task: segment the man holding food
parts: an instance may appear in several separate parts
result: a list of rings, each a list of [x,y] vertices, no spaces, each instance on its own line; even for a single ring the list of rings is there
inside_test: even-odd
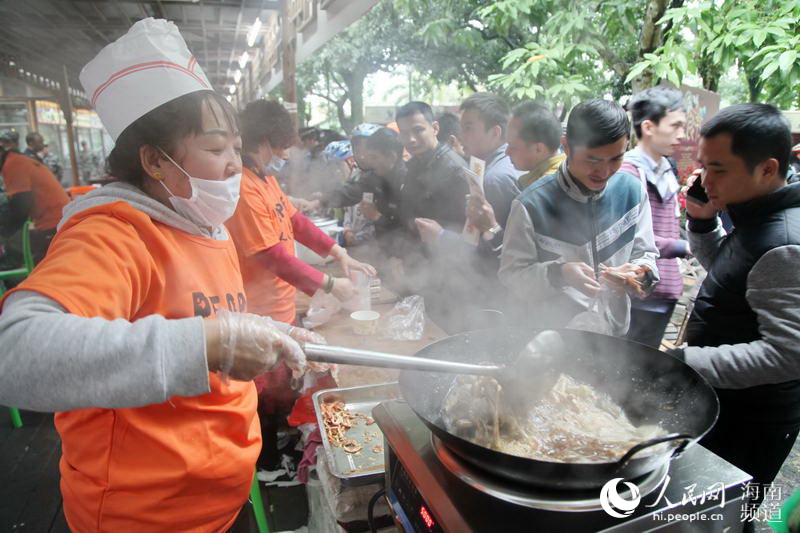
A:
[[[632,175],[619,171],[629,140],[630,122],[624,110],[616,103],[600,99],[594,99],[578,104],[569,115],[566,136],[562,140],[567,158],[556,173],[542,178],[528,188],[513,202],[505,233],[499,275],[501,281],[526,309],[526,324],[538,327],[564,327],[579,314],[597,309],[596,301],[604,302],[598,312],[612,334],[621,336],[628,330],[630,309],[628,293],[643,294],[659,280],[655,261],[659,254],[655,245],[647,193],[643,183]]]

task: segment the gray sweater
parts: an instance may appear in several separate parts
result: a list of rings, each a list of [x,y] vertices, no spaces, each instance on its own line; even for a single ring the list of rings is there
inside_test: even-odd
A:
[[[32,291],[21,291],[7,296],[0,317],[0,404],[39,411],[64,411],[89,407],[106,408],[134,407],[163,402],[175,395],[194,396],[210,392],[202,317],[169,320],[156,314],[134,321],[82,317],[70,314],[54,300]],[[216,239],[228,239],[227,232],[221,227],[208,231],[200,228],[136,188],[126,184],[114,183],[77,199],[65,207],[60,227],[72,216],[88,208],[122,200],[156,220],[193,234]]]
[[[749,343],[711,347],[687,347],[684,351],[685,361],[707,379],[715,388],[740,389],[760,385],[781,383],[800,378],[800,267],[800,246],[788,245],[770,250],[759,259],[749,273],[747,280],[746,299],[757,316],[759,330],[763,338]],[[709,233],[689,233],[691,249],[704,268],[709,268],[726,234],[719,221],[717,228]]]

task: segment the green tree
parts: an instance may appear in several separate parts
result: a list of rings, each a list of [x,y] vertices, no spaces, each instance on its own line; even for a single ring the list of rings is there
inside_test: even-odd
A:
[[[800,76],[800,0],[703,0],[699,3],[668,10],[661,20],[661,24],[672,23],[672,28],[666,33],[663,45],[643,58],[633,69],[632,74],[652,70],[657,78],[667,79],[679,85],[686,75],[697,75],[701,77],[704,88],[717,91],[721,75],[736,66],[746,85],[749,101],[769,100],[781,106],[797,105],[800,98],[795,88]]]
[[[405,59],[419,74],[435,83],[444,84],[455,83],[474,92],[486,88],[488,77],[497,72],[498,65],[506,53],[516,46],[513,42],[523,42],[521,33],[504,35],[486,27],[476,12],[488,2],[481,0],[395,0],[394,4],[399,13],[409,21],[415,32],[405,37],[415,43],[408,49]]]
[[[488,82],[491,87],[514,98],[528,98],[545,100],[565,111],[580,99],[611,92],[616,98],[631,91],[625,80],[631,68],[647,54],[658,48],[662,41],[665,27],[656,23],[668,8],[668,0],[650,0],[635,2],[628,0],[608,0],[600,3],[583,0],[502,0],[494,2],[479,0],[440,0],[426,3],[441,6],[437,11],[429,7],[424,15],[430,20],[417,31],[427,46],[447,50],[446,60],[455,68],[471,73]],[[423,11],[424,0],[400,0],[400,4],[410,10]],[[643,87],[652,83],[645,72],[640,72],[633,85]],[[673,0],[671,6],[680,5],[683,0]],[[485,65],[477,58],[489,58]],[[462,67],[460,63],[477,66]],[[428,58],[436,56],[425,53]]]
[[[413,43],[414,30],[407,18],[401,16],[389,0],[378,4],[367,14],[335,37],[310,59],[302,63],[298,69],[298,91],[304,98],[308,95],[315,95],[328,101],[334,106],[341,126],[347,131],[363,121],[363,109],[364,81],[369,74],[383,70],[389,70],[397,65],[405,62]]]

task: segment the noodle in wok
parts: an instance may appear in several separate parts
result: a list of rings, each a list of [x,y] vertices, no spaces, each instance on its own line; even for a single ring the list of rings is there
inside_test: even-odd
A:
[[[592,463],[617,461],[632,447],[641,442],[668,434],[658,425],[635,426],[620,407],[607,395],[562,373],[552,389],[523,416],[504,401],[501,387],[493,378],[478,376],[460,376],[455,379],[444,401],[443,417],[447,431],[482,446],[513,455],[538,460],[571,463]],[[665,445],[659,445],[641,452],[648,455],[660,451]]]

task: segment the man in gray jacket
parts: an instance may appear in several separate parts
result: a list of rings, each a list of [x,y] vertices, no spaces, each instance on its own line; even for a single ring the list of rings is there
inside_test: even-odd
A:
[[[475,93],[463,101],[460,108],[462,112],[460,134],[467,157],[473,156],[485,162],[482,192],[473,187],[467,212],[468,222],[474,226],[477,233],[475,242],[466,242],[461,231],[445,230],[435,221],[418,219],[417,223],[421,236],[440,261],[441,269],[448,272],[441,294],[446,296],[449,315],[440,318],[439,325],[449,332],[483,327],[484,316],[479,310],[501,308],[505,298],[505,291],[497,278],[500,251],[503,240],[503,228],[506,224],[511,204],[518,194],[517,177],[523,173],[516,170],[506,152],[506,133],[511,113],[508,105],[502,97],[489,93]],[[485,212],[486,223],[481,226],[482,217],[470,215],[479,211],[474,206]]]
[[[771,483],[792,447],[800,429],[800,233],[800,184],[787,185],[791,140],[789,123],[775,107],[764,104],[740,104],[723,109],[702,127],[699,158],[703,166],[702,184],[710,201],[704,204],[688,200],[689,238],[695,255],[709,272],[698,294],[688,329],[688,347],[673,353],[701,373],[715,388],[720,400],[720,416],[714,428],[700,443],[753,476],[758,485]],[[734,222],[735,230],[726,236],[719,219],[718,211],[725,210]]]

